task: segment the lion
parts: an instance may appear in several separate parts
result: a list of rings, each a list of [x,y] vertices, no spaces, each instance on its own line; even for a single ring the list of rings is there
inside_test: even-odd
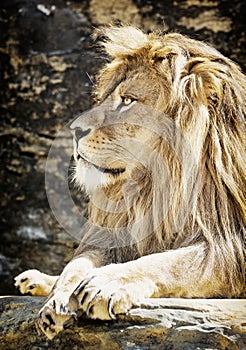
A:
[[[200,298],[234,298],[244,296],[245,277],[245,163],[243,146],[245,106],[245,77],[238,66],[209,45],[177,33],[153,33],[147,34],[132,26],[110,27],[98,30],[97,35],[101,36],[101,45],[111,59],[99,72],[95,89],[95,107],[72,120],[70,127],[74,141],[74,180],[79,188],[86,191],[89,197],[89,218],[83,229],[82,240],[73,257],[59,276],[50,276],[35,270],[29,270],[16,277],[16,285],[22,293],[30,293],[34,295],[49,295],[39,314],[38,324],[46,336],[51,339],[66,326],[81,312],[91,319],[112,320],[146,298],[165,297]]]

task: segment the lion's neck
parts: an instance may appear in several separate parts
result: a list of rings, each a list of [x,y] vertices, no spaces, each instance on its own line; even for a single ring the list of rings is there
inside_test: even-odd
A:
[[[127,187],[126,182],[120,182],[120,181],[113,184],[103,188],[99,188],[94,191],[90,199],[89,212],[90,222],[101,227],[114,228],[118,229],[119,228],[128,226],[135,221],[136,216],[131,202],[133,201],[136,194],[136,189]]]
[[[91,197],[89,209],[89,217],[92,224],[104,229],[109,229],[117,242],[130,244],[136,247],[136,245],[140,255],[144,255],[146,250],[155,252],[171,248],[176,236],[176,232],[173,227],[169,222],[171,218],[167,208],[169,200],[161,188],[154,186],[147,173],[141,180],[141,185],[138,186],[135,181],[131,180],[121,183],[115,183],[114,185],[95,191]]]

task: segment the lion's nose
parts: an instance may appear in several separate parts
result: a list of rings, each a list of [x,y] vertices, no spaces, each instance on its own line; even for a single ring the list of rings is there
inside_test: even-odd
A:
[[[83,130],[80,128],[76,127],[76,128],[71,130],[77,142],[82,138],[89,134],[91,131],[91,129],[89,128],[85,130]]]

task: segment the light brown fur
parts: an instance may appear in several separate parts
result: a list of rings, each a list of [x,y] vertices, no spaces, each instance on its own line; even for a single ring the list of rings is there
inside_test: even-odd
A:
[[[76,119],[71,125],[72,130],[90,130],[79,142],[75,150],[75,158],[82,153],[84,160],[77,159],[75,177],[77,184],[85,188],[90,196],[89,221],[85,228],[81,244],[76,253],[73,262],[88,261],[92,263],[92,273],[82,271],[69,286],[62,274],[49,300],[55,300],[57,291],[62,291],[62,285],[68,285],[69,297],[73,294],[79,305],[82,298],[89,294],[89,302],[83,300],[82,307],[89,317],[107,319],[127,310],[140,299],[140,290],[146,290],[145,297],[239,297],[244,295],[245,281],[245,164],[244,154],[245,78],[237,65],[210,46],[173,32],[165,35],[154,33],[147,35],[132,27],[109,27],[98,32],[105,37],[103,45],[111,60],[100,72],[95,93],[97,104],[93,109]],[[43,325],[46,310],[57,321],[49,301],[41,314],[41,327],[48,336],[53,337]],[[119,287],[114,287],[103,290],[103,286],[111,286],[112,280],[117,281]],[[97,290],[101,298],[94,294]],[[71,278],[73,271],[68,269]],[[88,277],[87,283],[82,282]]]

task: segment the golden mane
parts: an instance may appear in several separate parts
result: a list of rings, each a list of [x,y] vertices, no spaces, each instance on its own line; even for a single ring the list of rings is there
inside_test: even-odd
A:
[[[198,242],[204,242],[205,256],[203,275],[221,274],[228,295],[239,295],[243,288],[245,275],[245,230],[245,167],[243,142],[245,106],[245,78],[237,65],[210,46],[179,34],[143,34],[140,30],[130,27],[117,28],[111,27],[99,31],[104,39],[103,45],[107,53],[113,59],[100,71],[95,96],[101,104],[127,76],[139,66],[151,66],[152,74],[158,77],[159,85],[157,102],[153,102],[152,106],[172,119],[190,143],[189,147],[185,146],[185,151],[180,151],[184,146],[184,137],[176,137],[175,146],[164,140],[157,145],[158,151],[169,166],[169,180],[158,168],[158,162],[151,162],[152,171],[150,176],[139,176],[138,183],[141,198],[137,197],[134,203],[135,188],[128,188],[126,201],[133,201],[128,213],[115,215],[112,202],[103,204],[103,211],[92,203],[101,201],[97,191],[94,195],[90,209],[91,222],[104,228],[128,227],[120,233],[98,237],[89,234],[83,239],[98,247],[99,240],[104,241],[110,246],[110,239],[125,248],[117,249],[116,261],[127,261],[136,257],[179,247],[185,247]],[[114,203],[122,199],[121,181],[105,188],[108,198],[114,198]],[[151,75],[147,77],[146,87],[152,95]],[[175,191],[170,195],[167,181],[171,181],[175,186]],[[179,161],[175,160],[174,149],[179,149]],[[151,215],[143,222],[142,218],[151,208]],[[164,60],[168,60],[168,65],[160,65]],[[125,247],[131,241],[131,249]],[[146,236],[145,231],[152,233]],[[140,221],[139,225],[133,224]]]

